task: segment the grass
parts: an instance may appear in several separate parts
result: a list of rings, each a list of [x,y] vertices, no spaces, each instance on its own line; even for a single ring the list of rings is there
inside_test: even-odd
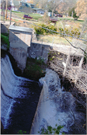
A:
[[[58,18],[58,20],[68,20],[66,21],[70,20],[76,22],[84,22],[84,20],[79,20],[81,19],[76,20],[75,21],[73,17],[61,17],[63,18]]]
[[[40,16],[42,15],[35,13],[31,13],[33,14],[29,14],[32,18],[33,16],[33,19],[37,20],[43,17],[44,16]]]
[[[41,42],[42,42],[50,43],[57,44],[69,45],[69,44],[64,37],[62,37],[58,35],[39,35],[38,37],[37,35],[37,40]],[[72,42],[72,38],[69,38],[68,36],[69,41]]]
[[[32,17],[34,18],[32,19],[39,20],[37,19],[41,18],[43,17],[39,14],[35,13],[29,13],[21,12],[13,11],[14,14],[21,18],[23,18],[24,14],[26,14]]]
[[[1,43],[2,45],[5,44],[7,45],[7,49],[9,49],[10,44],[9,43],[9,34],[5,33],[1,34]]]

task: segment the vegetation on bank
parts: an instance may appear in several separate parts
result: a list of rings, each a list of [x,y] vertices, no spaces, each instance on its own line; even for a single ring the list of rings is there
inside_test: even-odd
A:
[[[45,76],[45,70],[47,66],[46,65],[43,60],[44,59],[39,58],[41,59],[34,58],[36,59],[31,58],[27,58],[27,62],[25,70],[24,68],[23,76],[28,78],[34,80],[38,81],[40,78]]]
[[[42,128],[40,132],[37,133],[44,134],[59,134],[61,129],[64,127],[60,125],[58,126],[56,123],[55,128],[51,127],[53,126],[47,126],[47,129],[43,128]],[[64,134],[63,132],[62,134]]]
[[[51,127],[53,126],[47,126],[47,129],[43,128],[42,127],[41,131],[40,131],[37,133],[44,134],[59,134],[61,129],[65,126],[63,126],[59,125],[59,127],[56,123],[55,128]],[[26,134],[28,132],[21,130],[20,130],[16,133],[21,134]],[[64,134],[63,132],[62,134]]]
[[[79,38],[79,37],[81,33],[79,28],[73,27],[66,28],[65,26],[65,28],[54,26],[50,24],[46,25],[48,24],[37,24],[39,25],[34,27],[34,28],[37,35],[40,34],[46,35],[44,34],[48,35],[46,34],[55,34],[53,33],[58,34],[60,34],[62,37],[64,34],[67,35],[73,36],[73,35]],[[47,30],[48,29],[50,30]],[[55,32],[54,33],[54,31],[55,31]]]
[[[9,39],[9,34],[5,33],[4,33],[2,34],[1,35],[1,45],[6,44],[7,46],[7,50],[8,50],[10,46]]]

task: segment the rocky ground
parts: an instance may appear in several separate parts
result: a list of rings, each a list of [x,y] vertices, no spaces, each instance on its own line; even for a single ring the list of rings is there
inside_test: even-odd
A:
[[[48,67],[52,69],[58,73],[60,77],[61,81],[61,86],[65,87],[64,88],[64,91],[68,91],[72,93],[74,97],[75,96],[81,103],[81,105],[82,103],[85,108],[86,106],[86,96],[85,92],[87,92],[86,88],[85,90],[83,86],[82,88],[80,84],[79,83],[79,87],[76,86],[74,82],[74,81],[69,74],[69,69],[68,72],[68,76],[66,73],[65,77],[63,77],[63,73],[64,69],[63,62],[65,62],[67,57],[67,56],[61,53],[52,51],[49,55],[48,62]],[[74,57],[76,56],[72,57],[71,56],[70,63],[73,64],[73,68],[74,67],[78,66],[80,59],[80,57]],[[87,64],[84,62],[82,66],[82,67],[86,72],[87,70]],[[74,76],[75,78],[75,73]],[[85,78],[86,80],[86,75]],[[85,85],[87,85],[86,83]]]
[[[85,113],[86,116],[86,101],[87,95],[86,97],[87,90],[85,86],[80,83],[77,88],[77,85],[75,85],[74,81],[69,74],[67,76],[67,73],[65,77],[63,77],[63,75],[64,67],[62,63],[63,62],[65,62],[67,57],[65,57],[67,56],[61,53],[57,52],[52,51],[54,52],[52,52],[49,54],[48,63],[48,67],[52,69],[56,72],[57,72],[60,78],[61,82],[61,87],[63,87],[63,91],[66,91],[71,93],[76,99],[76,103],[78,107],[77,108],[78,111],[81,112]],[[76,56],[72,57],[71,56],[70,63],[73,64],[74,67],[78,66],[80,61],[80,57],[74,57]],[[82,66],[82,70],[83,70],[87,71],[87,62],[86,64],[85,59]],[[85,78],[84,81],[84,82],[87,87],[87,82],[85,82],[87,79],[87,74],[83,77]],[[86,120],[84,124],[84,129],[86,129]],[[74,76],[75,78],[75,73]],[[67,72],[69,73],[69,71]]]

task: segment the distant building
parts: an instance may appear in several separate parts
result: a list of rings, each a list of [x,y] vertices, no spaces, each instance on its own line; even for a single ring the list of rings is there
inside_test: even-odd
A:
[[[35,8],[35,5],[31,3],[24,2],[24,0],[22,1],[20,1],[20,6],[18,10],[19,11],[27,13],[33,13],[31,12],[42,14],[46,13],[45,12],[43,9]],[[26,0],[26,1],[30,2],[27,0]]]
[[[7,1],[7,6],[8,10],[17,11],[18,7],[19,7],[19,3],[21,3],[17,0],[11,0]],[[6,8],[6,0],[2,0],[1,2],[5,2],[5,3],[4,6],[5,4],[4,8]],[[1,8],[2,10],[2,6],[1,4]]]
[[[52,12],[48,12],[48,16],[51,17],[52,16]]]
[[[32,13],[34,11],[32,9],[34,8],[34,4],[23,2],[21,0],[20,5],[20,6],[18,10],[22,12],[28,13]]]
[[[25,7],[23,6],[27,7],[34,8],[35,5],[30,3],[22,2],[20,2],[20,6]]]
[[[44,14],[46,12],[42,9],[38,9],[37,12],[37,13],[41,14]]]
[[[15,0],[11,0],[10,3],[11,7],[10,5],[9,11],[11,9],[13,11],[17,11],[20,3],[18,2],[20,1]]]
[[[44,14],[46,12],[42,9],[36,8],[33,8],[33,12],[35,13]]]

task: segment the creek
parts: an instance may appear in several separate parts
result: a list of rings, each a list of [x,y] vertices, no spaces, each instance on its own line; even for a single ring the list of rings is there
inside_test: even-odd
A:
[[[4,58],[1,58],[1,120],[5,130],[6,130],[6,133],[16,133],[20,130],[26,131],[27,133],[38,134],[38,131],[42,130],[41,129],[41,128],[45,128],[50,125],[50,126],[54,127],[56,123],[57,124],[65,127],[61,130],[61,134],[63,132],[67,134],[85,134],[86,130],[83,126],[86,120],[86,109],[85,112],[83,107],[82,105],[82,110],[80,110],[81,105],[80,103],[76,103],[77,101],[70,92],[63,91],[63,87],[61,87],[60,80],[58,74],[50,69],[48,69],[47,68],[45,77],[41,78],[39,82],[24,78],[25,77],[20,77],[15,75],[9,58],[7,54]],[[40,96],[40,100],[39,100],[39,96]],[[38,99],[39,101],[39,103],[38,103]],[[38,108],[37,105],[37,103],[38,104]],[[43,89],[42,87],[43,84]]]
[[[27,131],[28,134],[32,123],[32,122],[36,109],[39,97],[41,91],[41,87],[39,83],[40,82],[38,82],[21,77],[19,77],[15,75],[9,58],[7,54],[5,57],[1,59],[1,120],[5,130],[6,130],[7,133],[13,133],[20,130]]]

